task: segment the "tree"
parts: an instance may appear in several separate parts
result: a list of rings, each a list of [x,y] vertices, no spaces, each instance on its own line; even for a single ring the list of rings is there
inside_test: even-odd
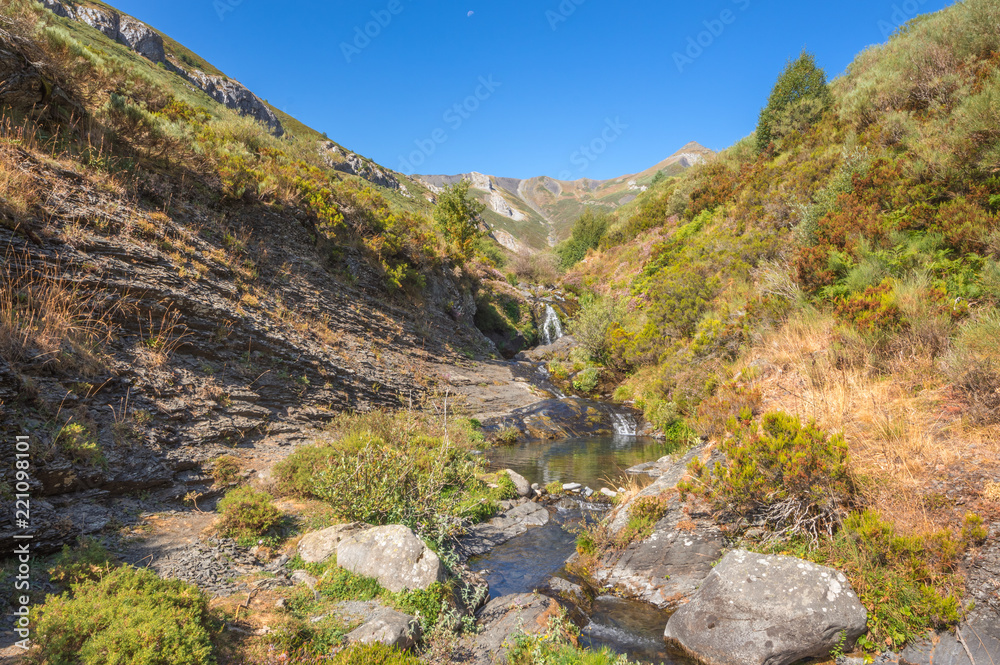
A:
[[[654,186],[665,179],[666,179],[667,175],[661,170],[656,173],[653,178],[651,184]]]
[[[609,224],[608,215],[602,212],[594,212],[593,208],[588,207],[574,225],[570,237],[556,248],[556,253],[560,258],[560,262],[563,269],[569,269],[584,258],[589,250],[597,248],[607,231]]]
[[[767,106],[761,112],[756,134],[756,146],[759,153],[765,152],[775,138],[775,127],[787,120],[784,116],[790,108],[801,110],[805,100],[815,100],[823,111],[827,108],[831,100],[825,72],[817,66],[813,55],[804,51],[795,61],[789,61],[770,94]]]
[[[469,196],[470,184],[466,179],[447,188],[439,195],[437,206],[433,214],[435,222],[447,241],[453,244],[458,254],[465,259],[472,255],[475,242],[480,235],[480,217],[486,206]]]

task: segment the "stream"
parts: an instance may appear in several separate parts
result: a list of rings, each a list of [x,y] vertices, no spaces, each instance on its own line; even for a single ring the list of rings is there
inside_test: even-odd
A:
[[[627,467],[657,459],[672,451],[660,440],[620,435],[570,439],[549,442],[537,442],[491,450],[488,456],[490,467],[497,469],[511,468],[532,483],[573,482],[598,490],[603,487],[617,489]],[[495,548],[487,554],[469,562],[472,569],[482,574],[488,582],[493,597],[534,591],[544,586],[552,576],[569,579],[563,564],[575,551],[575,531],[583,524],[603,518],[609,506],[566,497],[555,505],[555,513],[547,525],[535,528]],[[581,645],[596,649],[606,647],[636,662],[687,665],[691,662],[669,652],[661,636],[670,614],[648,604],[605,596],[596,599],[580,638]],[[631,481],[647,482],[646,476],[639,476]]]

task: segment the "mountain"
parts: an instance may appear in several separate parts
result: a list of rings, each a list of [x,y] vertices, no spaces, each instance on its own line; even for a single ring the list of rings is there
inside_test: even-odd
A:
[[[610,212],[629,203],[648,188],[658,173],[668,176],[678,175],[688,168],[711,157],[716,153],[696,142],[690,142],[665,160],[641,172],[605,180],[584,179],[568,181],[543,176],[526,179],[492,176],[476,172],[454,175],[416,175],[411,177],[434,192],[467,178],[480,199],[487,206],[486,220],[494,232],[494,236],[510,250],[541,249],[553,245],[567,237],[574,222],[588,206],[595,206]]]

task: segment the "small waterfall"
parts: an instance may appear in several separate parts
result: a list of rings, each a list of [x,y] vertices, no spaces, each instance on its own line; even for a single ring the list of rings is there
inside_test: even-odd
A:
[[[612,411],[611,414],[614,427],[616,434],[622,436],[637,436],[638,425],[635,419],[630,415]]]
[[[563,332],[560,321],[556,312],[552,306],[547,304],[546,307],[546,316],[542,326],[542,334],[546,345],[550,345],[563,336]]]

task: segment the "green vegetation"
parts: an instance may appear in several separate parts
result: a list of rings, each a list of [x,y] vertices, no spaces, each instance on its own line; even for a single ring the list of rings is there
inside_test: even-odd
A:
[[[214,662],[208,622],[208,600],[197,588],[179,581],[160,580],[151,570],[122,566],[104,574],[100,578],[77,582],[62,596],[50,595],[37,613],[34,641],[44,662],[92,665],[114,662],[150,665],[201,665]]]
[[[75,461],[96,465],[104,464],[105,459],[92,427],[78,422],[69,422],[60,429],[55,438],[56,445],[68,456]]]
[[[573,225],[570,238],[556,247],[556,251],[563,269],[569,269],[584,258],[589,250],[597,248],[608,230],[609,217],[604,213],[599,211],[595,212],[591,206],[587,209]]]
[[[831,97],[824,71],[818,67],[812,54],[804,52],[794,61],[790,61],[780,76],[770,95],[767,105],[761,113],[756,132],[757,151],[762,153],[768,150],[774,140],[778,140],[794,133],[804,131],[820,118],[831,102]]]
[[[590,651],[579,648],[577,644],[579,629],[562,613],[550,617],[545,631],[540,634],[528,634],[521,631],[514,636],[507,654],[507,661],[512,665],[631,665],[629,660],[623,655],[616,654],[606,648],[596,651]]]
[[[803,426],[797,418],[783,413],[770,413],[762,417],[759,427],[745,411],[740,420],[732,420],[729,427],[732,435],[720,441],[720,449],[727,459],[709,468],[696,458],[689,466],[693,479],[678,486],[682,494],[695,493],[704,495],[716,510],[746,519],[764,519],[772,530],[790,534],[805,531],[816,540],[822,534],[831,534],[839,524],[841,511],[852,499],[852,484],[848,468],[848,445],[841,435],[829,436],[813,423]]]
[[[482,434],[466,420],[445,422],[419,413],[391,413],[378,411],[362,415],[339,417],[332,423],[328,439],[319,445],[302,447],[274,469],[280,491],[287,494],[317,498],[328,503],[339,517],[347,521],[361,521],[377,525],[405,524],[440,551],[450,549],[452,540],[460,528],[460,520],[480,521],[493,516],[499,508],[498,501],[516,497],[516,490],[506,473],[493,479],[498,488],[489,488],[481,457],[470,454],[483,446]]]
[[[216,459],[211,472],[213,478],[218,485],[229,485],[236,481],[239,477],[243,466],[240,459],[231,455],[223,455]]]
[[[470,181],[463,180],[446,188],[438,197],[437,206],[434,211],[434,220],[447,241],[453,245],[457,254],[467,258],[472,255],[476,241],[480,236],[480,216],[485,209],[484,205],[469,196]]]
[[[217,509],[221,516],[217,526],[221,535],[235,539],[241,544],[247,546],[257,545],[259,539],[268,539],[274,536],[274,530],[281,522],[282,514],[273,504],[273,498],[268,494],[249,487],[241,487],[230,491],[219,501]]]

